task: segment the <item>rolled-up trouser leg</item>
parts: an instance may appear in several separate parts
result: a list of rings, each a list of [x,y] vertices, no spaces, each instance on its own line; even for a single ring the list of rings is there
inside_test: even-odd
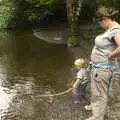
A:
[[[111,70],[105,69],[94,69],[91,73],[91,100],[92,110],[92,114],[93,114],[90,120],[104,120],[104,115],[106,110],[108,98],[108,94],[110,81],[111,75],[112,75]]]

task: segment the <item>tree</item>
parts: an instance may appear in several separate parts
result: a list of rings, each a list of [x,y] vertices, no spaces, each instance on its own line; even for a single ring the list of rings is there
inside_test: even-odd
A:
[[[68,19],[69,26],[70,30],[70,35],[68,39],[68,43],[72,43],[71,44],[75,43],[77,39],[78,27],[80,12],[81,12],[81,8],[83,0],[66,0],[67,11]]]
[[[67,10],[68,18],[68,22],[70,26],[70,31],[72,35],[76,35],[77,33],[77,27],[79,19],[81,8],[83,0],[67,0]]]

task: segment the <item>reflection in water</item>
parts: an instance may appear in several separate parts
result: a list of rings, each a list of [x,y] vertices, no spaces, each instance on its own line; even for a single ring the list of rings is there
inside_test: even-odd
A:
[[[3,111],[4,112],[8,109],[10,101],[11,101],[11,96],[6,93],[3,87],[0,87],[0,113],[1,115]]]
[[[1,118],[0,116],[1,120],[3,120],[3,119],[8,111],[8,110],[10,106],[10,104],[14,95],[14,94],[13,90],[12,92],[8,89],[10,88],[4,87],[4,80],[8,79],[7,78],[6,69],[4,65],[3,64],[2,65],[0,61],[0,114]]]
[[[8,94],[7,93],[8,89],[6,87],[6,90],[3,86],[2,88],[2,80],[6,79],[6,74],[3,74],[2,72],[6,73],[5,72],[5,70],[3,65],[0,65],[0,114],[1,114],[6,111],[9,106],[9,102],[11,101],[11,96]]]
[[[18,119],[16,118],[20,119],[20,116],[18,115],[21,115],[25,117],[29,117],[33,116],[34,111],[32,99],[30,96],[32,92],[32,86],[34,86],[33,80],[32,76],[26,77],[21,76],[13,71],[9,71],[9,70],[6,65],[8,64],[8,58],[1,57],[5,59],[3,59],[5,64],[2,64],[1,66],[2,61],[0,61],[0,94],[0,112],[1,120],[11,119],[12,120],[13,118]],[[20,82],[21,81],[23,82]]]

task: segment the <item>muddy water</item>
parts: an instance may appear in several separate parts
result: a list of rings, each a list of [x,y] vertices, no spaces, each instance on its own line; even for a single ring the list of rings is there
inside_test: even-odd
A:
[[[56,108],[53,104],[52,106],[51,100],[53,103],[54,98],[48,98],[42,99],[38,96],[41,94],[55,93],[66,90],[67,88],[66,83],[70,75],[70,71],[74,57],[72,51],[66,47],[62,45],[49,44],[39,39],[38,39],[32,35],[32,30],[18,30],[14,31],[1,31],[0,34],[0,120],[48,120],[56,119],[54,116],[55,115],[56,117],[57,113],[53,114],[53,110],[54,112],[56,109],[59,113],[60,112],[58,108],[57,110],[58,102]],[[52,119],[52,116],[49,115],[54,115]]]
[[[73,104],[71,96],[71,93],[62,96],[42,98],[38,95],[45,94],[51,94],[60,92],[65,90],[68,88],[66,84],[68,80],[71,76],[71,71],[73,59],[78,56],[88,57],[88,51],[80,48],[74,48],[70,49],[62,45],[49,44],[37,38],[32,35],[32,30],[17,30],[13,31],[1,31],[0,34],[0,120],[83,120],[91,114],[90,112],[84,110],[84,106],[88,100],[81,100],[81,104]],[[116,99],[110,102],[109,111],[106,113],[107,115],[106,119],[111,120],[115,120],[119,120],[119,109],[120,111],[119,104],[119,92],[115,92]],[[116,87],[114,90],[116,91]]]

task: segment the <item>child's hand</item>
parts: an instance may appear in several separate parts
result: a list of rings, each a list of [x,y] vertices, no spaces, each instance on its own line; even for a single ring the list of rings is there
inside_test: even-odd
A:
[[[72,87],[74,88],[78,88],[78,87],[81,83],[81,79],[76,79],[76,80],[73,85]]]
[[[72,87],[73,87],[74,82],[75,84],[76,79],[73,79],[69,81],[68,82],[67,86],[71,88]]]

